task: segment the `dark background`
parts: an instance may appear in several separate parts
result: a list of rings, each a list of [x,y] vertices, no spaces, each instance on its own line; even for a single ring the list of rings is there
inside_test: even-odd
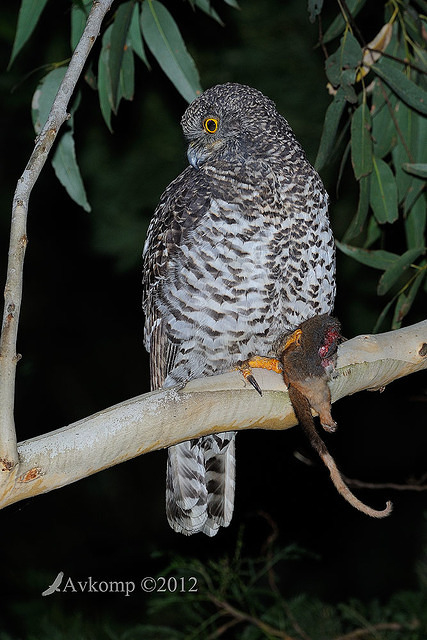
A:
[[[253,431],[238,435],[236,505],[232,525],[211,540],[201,535],[187,539],[170,531],[164,515],[165,451],[154,452],[53,492],[11,506],[0,513],[2,580],[1,612],[3,629],[25,634],[32,614],[40,618],[59,611],[71,617],[81,613],[96,620],[108,617],[128,623],[142,621],[143,605],[151,598],[138,593],[129,598],[63,594],[41,599],[41,593],[61,570],[74,579],[134,580],[159,573],[177,555],[207,560],[233,553],[242,524],[244,553],[258,555],[271,529],[262,511],[278,525],[280,546],[296,543],[310,552],[302,560],[280,564],[280,582],[284,595],[312,594],[332,603],[352,597],[385,601],[397,590],[418,588],[417,567],[426,555],[425,493],[355,490],[364,501],[380,509],[390,497],[396,505],[392,517],[377,522],[355,511],[337,495],[326,473],[297,428],[287,432]],[[148,221],[163,189],[187,164],[179,123],[185,103],[152,59],[151,73],[137,62],[137,86],[133,102],[122,104],[111,136],[102,119],[96,93],[82,82],[83,101],[75,119],[77,154],[92,210],[88,214],[72,202],[59,184],[48,161],[31,197],[22,313],[17,350],[23,355],[17,371],[16,421],[19,441],[58,428],[123,400],[148,391],[148,359],[142,344],[141,253]],[[321,49],[315,49],[318,26],[309,24],[305,1],[244,0],[239,11],[217,3],[225,28],[184,4],[169,4],[199,69],[203,88],[227,80],[253,85],[275,100],[314,163],[328,101]],[[383,394],[366,392],[340,400],[332,409],[341,429],[326,442],[346,476],[368,481],[403,483],[426,472],[426,375],[420,373],[392,384]],[[16,26],[17,2],[2,2],[0,26],[1,93],[0,126],[0,282],[4,287],[11,203],[15,186],[32,150],[34,137],[30,115],[31,96],[44,72],[39,66],[69,57],[69,2],[50,2],[35,33],[9,73],[5,72]],[[371,330],[385,302],[376,296],[375,285],[378,273],[338,254],[338,292],[336,310],[347,337]],[[335,188],[337,167],[331,164],[321,173],[331,197],[331,218],[336,238],[341,238],[355,211],[357,196],[349,166],[345,171],[338,196]],[[360,20],[368,39],[382,26],[381,3],[370,2]],[[421,302],[408,318],[408,324],[423,319]],[[293,454],[297,449],[314,462],[305,466]],[[331,16],[338,10],[330,3]]]

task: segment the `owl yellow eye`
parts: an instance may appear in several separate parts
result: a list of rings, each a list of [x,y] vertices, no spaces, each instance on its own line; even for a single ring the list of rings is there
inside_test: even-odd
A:
[[[218,127],[218,120],[214,118],[206,118],[203,124],[205,131],[211,134],[215,133],[217,131]]]

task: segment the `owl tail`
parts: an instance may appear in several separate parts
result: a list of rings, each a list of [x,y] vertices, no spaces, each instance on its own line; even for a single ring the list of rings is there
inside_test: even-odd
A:
[[[166,493],[166,510],[168,521],[174,531],[187,535],[202,532],[210,536],[215,535],[220,526],[228,526],[232,517],[234,501],[235,473],[235,432],[227,432],[182,443],[169,448],[168,455]]]

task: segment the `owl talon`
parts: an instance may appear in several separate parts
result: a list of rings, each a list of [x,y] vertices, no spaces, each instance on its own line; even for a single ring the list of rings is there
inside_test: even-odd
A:
[[[262,391],[258,383],[255,378],[252,374],[248,374],[250,375],[245,376],[245,378],[256,390],[260,395],[261,397],[262,395]]]
[[[252,385],[262,397],[262,391],[254,376],[253,377],[251,366],[249,365],[249,361],[245,361],[241,366],[237,367],[237,370],[243,375],[244,379]]]
[[[255,356],[244,362],[238,369],[246,380],[256,389],[262,397],[262,391],[260,387],[252,373],[252,368],[257,368],[271,370],[275,371],[277,373],[282,373],[283,371],[280,361],[275,358],[260,356]]]

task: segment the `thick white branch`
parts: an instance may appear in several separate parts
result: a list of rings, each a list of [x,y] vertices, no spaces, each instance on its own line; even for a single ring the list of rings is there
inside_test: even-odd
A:
[[[18,463],[18,456],[14,418],[14,404],[16,364],[20,357],[16,351],[18,327],[22,296],[24,256],[27,243],[26,227],[30,195],[43,167],[61,126],[68,117],[67,109],[69,102],[95,40],[98,36],[103,19],[113,0],[95,0],[88,18],[84,32],[74,52],[67,70],[51,108],[48,118],[36,141],[35,146],[27,165],[17,184],[13,202],[7,275],[5,290],[5,302],[0,343],[0,470],[9,471]]]
[[[286,429],[297,423],[281,376],[272,372],[257,370],[255,375],[263,391],[262,397],[236,372],[192,381],[182,390],[175,388],[153,392],[134,398],[63,428],[25,441],[18,445],[19,463],[9,474],[5,474],[0,489],[0,507],[66,485],[104,469],[147,452],[167,447],[178,442],[214,432],[257,428],[268,429]],[[337,375],[330,383],[333,401],[365,389],[380,388],[396,379],[427,367],[427,320],[411,327],[375,336],[358,336],[340,346],[337,367]]]

